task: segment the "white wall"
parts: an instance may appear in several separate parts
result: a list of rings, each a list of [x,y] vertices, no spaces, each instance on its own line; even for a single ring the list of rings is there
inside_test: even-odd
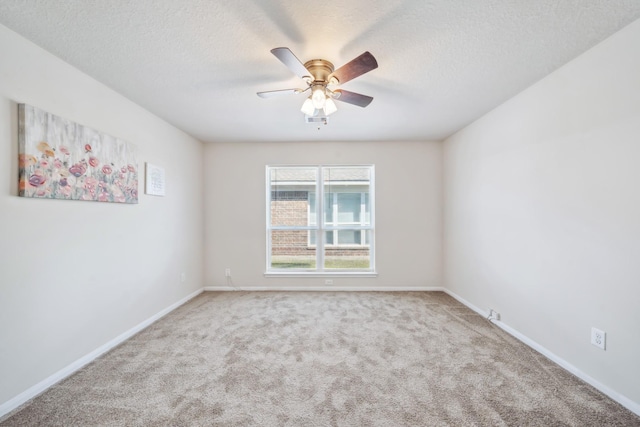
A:
[[[80,358],[202,287],[203,208],[202,201],[202,144],[4,27],[0,27],[0,405]],[[17,103],[26,103],[136,144],[140,169],[146,161],[166,168],[167,197],[144,196],[141,178],[139,205],[17,198]],[[181,272],[187,272],[187,281],[181,283]]]
[[[400,142],[378,143],[354,142],[343,143],[329,142],[287,143],[214,143],[205,147],[205,185],[207,192],[205,199],[205,211],[207,225],[205,247],[205,287],[227,287],[224,268],[231,268],[233,285],[243,287],[287,287],[305,289],[324,286],[324,278],[302,278],[264,277],[266,258],[265,166],[271,164],[288,165],[311,164],[375,164],[376,182],[376,256],[377,278],[333,278],[333,288],[355,287],[368,288],[432,287],[441,285],[441,240],[442,235],[441,218],[441,142]],[[310,127],[309,132],[318,131]]]
[[[640,51],[640,20],[632,24],[445,141],[444,150],[444,198],[445,283],[450,290],[483,310],[496,309],[504,322],[602,384],[636,403],[640,402]],[[590,330],[593,325],[607,332],[607,350],[603,351],[590,344]]]

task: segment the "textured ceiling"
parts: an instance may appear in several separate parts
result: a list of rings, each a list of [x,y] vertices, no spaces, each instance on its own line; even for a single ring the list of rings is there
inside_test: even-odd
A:
[[[413,140],[440,140],[455,132],[636,19],[640,18],[640,0],[362,0],[313,2],[304,0],[245,0],[223,1],[197,0],[1,0],[0,23],[13,30],[202,141]],[[307,125],[299,109],[306,95],[262,99],[255,95],[257,91],[300,87],[302,82],[270,53],[270,48],[287,46],[303,61],[320,57],[340,66],[368,49],[378,60],[379,68],[343,85],[344,89],[375,97],[367,109],[341,103],[327,126]]]

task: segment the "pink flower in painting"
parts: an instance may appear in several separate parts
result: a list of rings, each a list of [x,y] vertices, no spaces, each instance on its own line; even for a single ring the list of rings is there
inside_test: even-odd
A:
[[[66,186],[59,187],[57,193],[61,194],[65,196],[69,196],[71,195],[72,187],[68,185]]]
[[[45,159],[41,159],[39,163],[42,168],[47,168],[49,165],[48,161]]]
[[[84,149],[85,147],[85,152],[88,153],[88,152],[92,152],[92,148],[90,144],[85,144]]]
[[[128,172],[128,170],[126,166],[124,167],[122,167],[120,171],[121,171],[122,174],[124,174]]]
[[[93,167],[97,167],[99,163],[99,161],[95,156],[94,158],[93,156],[89,158],[89,165]]]
[[[118,188],[117,187],[113,187],[112,190],[114,201],[121,203],[125,202],[125,196],[123,192]]]
[[[98,199],[101,202],[105,202],[109,201],[109,194],[105,192],[103,192],[99,194]]]
[[[105,165],[104,167],[103,165],[102,172],[106,175],[110,175],[112,173],[112,169],[111,166],[107,165]]]
[[[87,177],[84,184],[84,188],[93,191],[98,183],[98,180],[94,177],[88,176],[90,177]]]
[[[76,163],[69,168],[69,172],[76,177],[79,177],[85,174],[86,170],[86,168],[83,164],[79,163]]]
[[[66,155],[69,155],[70,153],[69,149],[65,146],[60,146],[59,149],[59,151]]]
[[[37,187],[42,185],[46,182],[46,178],[40,174],[34,174],[29,177],[29,184],[34,187]]]
[[[133,165],[129,164],[128,166],[127,164],[127,168],[129,172],[134,173],[135,173],[136,170],[135,169]]]
[[[54,167],[57,169],[61,169],[63,166],[63,164],[61,160],[56,158],[53,163]]]

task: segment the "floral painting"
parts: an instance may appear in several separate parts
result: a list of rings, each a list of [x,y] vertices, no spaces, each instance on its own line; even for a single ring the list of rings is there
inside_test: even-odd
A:
[[[25,104],[19,104],[19,195],[25,197],[99,201],[99,202],[138,203],[138,166],[136,160],[134,146],[120,139],[97,131]]]

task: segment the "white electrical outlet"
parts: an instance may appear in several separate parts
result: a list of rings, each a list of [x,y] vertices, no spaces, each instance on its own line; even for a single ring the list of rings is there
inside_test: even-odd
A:
[[[333,280],[331,279],[325,279],[325,285],[333,285]]]
[[[604,350],[606,350],[606,332],[600,330],[594,327],[592,327],[591,332],[591,344]]]
[[[231,270],[230,268],[226,268],[225,271],[225,277],[231,277]]]

